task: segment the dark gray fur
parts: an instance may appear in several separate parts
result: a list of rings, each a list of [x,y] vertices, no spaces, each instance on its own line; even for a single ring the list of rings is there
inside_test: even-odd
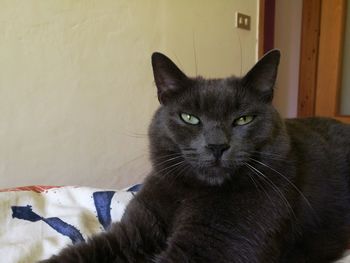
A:
[[[174,63],[160,53],[153,53],[152,60],[155,80],[161,106],[155,114],[149,129],[150,149],[153,170],[145,181],[142,189],[129,204],[120,223],[113,224],[108,232],[97,235],[87,242],[66,248],[59,255],[43,262],[78,263],[82,262],[101,263],[106,262],[124,263],[128,262],[187,263],[217,262],[222,263],[234,262],[241,263],[269,262],[320,263],[332,262],[341,256],[349,241],[350,208],[349,191],[350,161],[350,126],[331,119],[315,118],[283,120],[271,104],[280,54],[275,50],[266,55],[242,78],[232,77],[221,79],[188,78]],[[199,125],[190,125],[180,119],[181,112],[193,114],[201,120]],[[254,121],[242,126],[233,124],[240,116],[255,115]]]

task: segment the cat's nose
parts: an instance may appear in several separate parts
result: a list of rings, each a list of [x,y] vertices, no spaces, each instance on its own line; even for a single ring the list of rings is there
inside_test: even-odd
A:
[[[221,158],[221,157],[226,150],[230,148],[230,145],[226,144],[208,144],[206,147],[211,150],[215,158],[217,159]]]

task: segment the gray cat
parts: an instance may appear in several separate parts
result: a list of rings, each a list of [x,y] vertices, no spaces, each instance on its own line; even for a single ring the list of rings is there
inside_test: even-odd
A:
[[[152,57],[153,72],[161,106],[155,114],[149,129],[150,149],[153,170],[145,181],[141,190],[129,204],[121,221],[112,225],[108,231],[92,237],[88,242],[69,247],[45,262],[75,263],[86,262],[111,263],[151,262],[160,263],[220,263],[291,262],[298,263],[309,262],[316,263],[331,262],[340,257],[349,243],[350,209],[349,188],[350,166],[350,126],[331,119],[315,118],[283,120],[271,104],[280,56],[280,51],[274,50],[264,56],[243,78],[232,77],[221,79],[188,78],[168,57],[156,52]]]

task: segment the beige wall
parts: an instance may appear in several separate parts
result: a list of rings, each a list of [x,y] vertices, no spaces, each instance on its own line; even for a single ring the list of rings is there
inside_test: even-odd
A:
[[[302,0],[296,0],[292,1],[288,0],[276,0],[275,32],[275,47],[281,50],[282,53],[277,80],[274,104],[283,117],[295,117],[297,114],[298,87],[299,83],[300,43],[301,30],[302,12]]]
[[[90,185],[98,187],[123,187],[129,184],[139,182],[149,169],[147,154],[147,140],[145,135],[152,114],[158,105],[150,65],[150,54],[156,50],[164,51],[186,71],[193,75],[195,71],[193,41],[196,47],[198,73],[208,76],[224,76],[241,71],[241,55],[243,71],[251,66],[256,60],[256,28],[257,0],[195,1],[148,0],[44,1],[32,0],[24,1],[2,0],[0,11],[0,187],[37,184],[56,185]],[[234,28],[234,14],[238,9],[253,16],[253,29],[249,32],[242,32]],[[242,43],[242,52],[239,47],[238,36]]]
[[[208,77],[226,77],[233,74],[240,75],[249,69],[255,62],[257,58],[257,9],[259,0],[223,0],[217,1],[209,0],[173,1],[169,0],[167,5],[168,11],[166,21],[166,53],[173,57],[175,61],[181,64],[183,69],[191,75],[196,75],[196,65],[195,61],[197,60],[197,73]],[[239,11],[251,15],[252,19],[252,30],[248,31],[234,28],[235,11]]]

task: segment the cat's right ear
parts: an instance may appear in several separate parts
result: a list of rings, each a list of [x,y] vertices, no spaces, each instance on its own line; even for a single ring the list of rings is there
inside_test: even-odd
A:
[[[161,104],[166,104],[168,101],[170,99],[180,92],[188,85],[189,79],[169,58],[161,53],[156,52],[152,54],[152,63],[154,78],[157,90],[158,99]]]

